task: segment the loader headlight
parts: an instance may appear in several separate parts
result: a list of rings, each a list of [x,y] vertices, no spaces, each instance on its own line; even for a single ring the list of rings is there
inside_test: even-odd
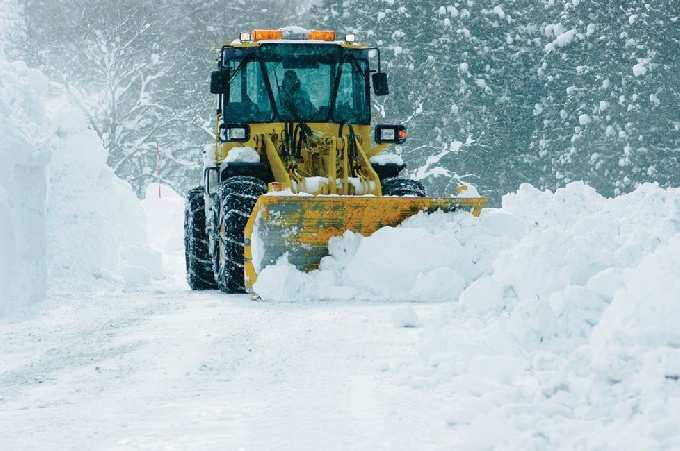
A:
[[[220,140],[223,142],[247,142],[250,138],[250,128],[248,124],[220,124]]]
[[[406,134],[407,136],[406,128],[402,125],[390,125],[382,124],[376,126],[374,139],[376,143],[386,143],[403,144],[406,140]]]

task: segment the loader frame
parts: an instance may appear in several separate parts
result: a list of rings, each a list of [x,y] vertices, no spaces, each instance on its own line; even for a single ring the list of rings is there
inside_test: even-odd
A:
[[[371,160],[392,145],[406,142],[406,128],[399,124],[380,124],[371,111],[371,86],[376,96],[389,95],[386,74],[381,71],[380,51],[345,35],[345,40],[335,40],[335,32],[291,30],[298,37],[288,38],[285,29],[242,33],[240,39],[217,48],[217,70],[211,73],[211,93],[217,95],[214,147],[205,154],[203,190],[205,235],[201,236],[195,227],[202,222],[185,215],[185,231],[191,232],[192,255],[187,254],[188,281],[193,290],[211,286],[204,275],[212,269],[217,287],[226,292],[253,291],[258,272],[284,256],[300,270],[313,271],[327,252],[328,239],[350,230],[367,235],[384,226],[395,226],[408,217],[420,211],[467,209],[477,216],[486,202],[485,198],[428,198],[420,181],[398,178],[403,163]],[[201,203],[194,197],[188,215]],[[377,55],[377,69],[369,64]],[[302,91],[303,80],[310,92]]]

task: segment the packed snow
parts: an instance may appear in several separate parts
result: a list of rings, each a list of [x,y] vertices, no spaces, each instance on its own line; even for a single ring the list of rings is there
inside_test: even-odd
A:
[[[552,193],[526,185],[503,197],[502,207],[485,209],[477,219],[467,212],[418,214],[397,227],[384,228],[367,237],[350,232],[331,240],[319,270],[308,274],[297,270],[284,259],[262,271],[254,288],[263,301],[250,301],[250,296],[188,291],[183,272],[182,198],[166,186],[150,185],[143,202],[106,167],[106,154],[83,118],[57,102],[47,100],[47,80],[38,72],[0,57],[0,330],[0,427],[3,449],[495,449],[680,449],[680,298],[680,189],[643,185],[630,194],[608,199],[582,183],[573,183]]]
[[[29,68],[22,62],[7,62],[0,42],[0,221],[0,313],[20,307],[29,302],[36,302],[45,296],[47,270],[45,266],[46,234],[45,218],[46,202],[46,166],[50,158],[50,151],[44,133],[47,122],[41,97],[47,92],[47,80],[41,72]]]
[[[0,314],[20,310],[45,297],[48,288],[51,292],[94,291],[105,286],[146,284],[153,278],[162,277],[161,254],[148,247],[143,208],[127,183],[120,180],[106,164],[107,154],[95,132],[89,130],[85,119],[78,111],[57,100],[47,100],[48,80],[44,75],[20,62],[7,62],[0,51],[0,133],[3,139],[0,145],[0,250]]]
[[[444,301],[440,317],[430,319],[417,356],[407,356],[392,367],[407,384],[453,395],[447,422],[459,432],[463,449],[484,449],[502,444],[514,449],[576,448],[635,449],[671,449],[680,446],[680,343],[680,285],[676,275],[680,262],[680,190],[646,185],[627,195],[607,200],[582,183],[574,183],[554,193],[540,191],[527,185],[504,197],[502,209],[486,209],[478,219],[465,213],[417,215],[396,228],[383,228],[369,238],[350,232],[331,242],[330,255],[323,260],[319,271],[303,275],[284,260],[264,270],[254,288],[266,299],[275,302],[322,301],[336,299],[413,302]],[[401,306],[396,316],[406,327],[416,323]]]
[[[248,147],[233,147],[229,152],[223,164],[236,163],[260,163],[260,156],[254,148]]]

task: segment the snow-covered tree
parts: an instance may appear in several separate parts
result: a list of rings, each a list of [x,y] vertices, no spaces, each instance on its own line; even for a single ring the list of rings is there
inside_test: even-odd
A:
[[[433,194],[449,190],[458,177],[477,184],[495,201],[525,181],[551,190],[573,180],[585,180],[605,194],[627,192],[643,181],[657,181],[666,186],[680,183],[677,159],[679,75],[678,61],[678,6],[671,0],[651,2],[634,1],[623,4],[607,2],[509,0],[496,4],[463,0],[454,2],[382,0],[368,4],[354,0],[325,0],[314,11],[317,25],[355,31],[366,41],[381,46],[394,94],[380,104],[393,118],[404,121],[409,127],[409,141],[401,149],[414,177],[423,178]]]
[[[65,95],[85,113],[91,128],[97,132],[109,154],[108,161],[118,175],[130,182],[139,194],[154,176],[156,143],[166,144],[173,141],[174,130],[183,125],[177,113],[170,108],[167,101],[175,95],[165,89],[167,80],[177,77],[173,63],[174,54],[163,40],[165,20],[159,20],[173,10],[163,2],[151,4],[129,0],[114,3],[78,0],[59,2],[32,0],[26,2],[27,32],[29,39],[25,51],[27,56],[50,76],[57,92]]]
[[[15,45],[16,44],[25,40],[25,26],[23,18],[23,9],[21,4],[16,0],[0,0],[0,44],[4,49],[5,53],[11,58],[13,56]]]
[[[500,187],[506,191],[514,188],[525,165],[529,137],[534,127],[534,118],[526,115],[532,96],[536,96],[537,77],[527,70],[533,63],[535,43],[531,41],[535,30],[525,27],[500,6],[493,7],[466,1],[447,4],[431,1],[384,0],[359,7],[359,1],[325,1],[315,10],[320,25],[356,30],[362,38],[383,48],[384,67],[389,71],[393,93],[383,106],[391,116],[405,122],[409,129],[409,140],[401,150],[411,169],[411,176],[422,179],[434,195],[453,191],[460,180],[480,185],[490,195]]]
[[[383,122],[403,122],[409,129],[409,141],[397,149],[409,165],[409,175],[422,180],[433,195],[453,191],[459,180],[474,183],[495,201],[524,182],[551,189],[573,180],[584,180],[608,195],[629,191],[639,182],[656,181],[665,186],[680,184],[678,166],[680,67],[677,0],[633,1],[623,4],[602,1],[510,0],[495,4],[465,0],[442,1],[378,0],[323,0],[297,3],[294,8],[282,0],[187,1],[163,0],[152,3],[124,0],[113,3],[96,0],[7,0],[15,13],[24,9],[26,36],[22,58],[39,67],[84,110],[109,151],[109,164],[141,194],[147,184],[155,180],[156,143],[160,143],[162,179],[182,192],[201,180],[201,148],[213,139],[214,100],[207,88],[214,55],[210,49],[236,37],[240,31],[296,25],[356,33],[362,41],[380,46],[383,70],[390,75],[391,96],[373,99]]]
[[[533,112],[541,119],[541,127],[535,131],[533,142],[546,165],[540,183],[551,189],[573,180],[586,180],[604,194],[611,195],[629,191],[640,182],[657,181],[665,185],[677,185],[680,179],[677,169],[678,135],[673,122],[679,117],[680,74],[676,56],[678,49],[678,8],[669,1],[652,2],[632,1],[625,4],[596,1],[551,6],[549,10],[549,21],[542,24],[544,46],[540,75],[544,83],[543,96]]]
[[[213,138],[213,99],[208,90],[209,75],[215,55],[210,49],[238,36],[238,32],[294,20],[303,12],[306,4],[293,8],[278,0],[238,0],[233,2],[160,0],[152,3],[129,0],[114,2],[98,0],[23,0],[28,28],[28,38],[23,49],[25,58],[45,71],[62,91],[85,112],[93,129],[97,131],[109,153],[109,163],[119,176],[131,183],[139,196],[143,195],[146,186],[156,180],[156,144],[160,145],[161,179],[181,192],[201,180],[201,151]]]

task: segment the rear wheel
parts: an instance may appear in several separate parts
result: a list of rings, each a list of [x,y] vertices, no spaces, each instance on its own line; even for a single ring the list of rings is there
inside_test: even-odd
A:
[[[257,200],[261,195],[267,192],[266,183],[254,177],[238,176],[229,179],[222,185],[219,197],[220,204],[217,227],[215,270],[215,276],[219,289],[228,293],[245,293],[244,266],[244,229]]]
[[[185,259],[188,284],[192,290],[209,290],[217,288],[212,265],[212,261],[209,254],[209,242],[206,230],[205,204],[203,195],[204,191],[203,187],[198,187],[193,189],[188,193],[185,204],[184,219],[184,231]]]
[[[426,197],[426,191],[422,183],[416,180],[394,177],[384,179],[381,181],[382,189],[382,194],[385,196],[401,196],[399,197],[407,196]]]

